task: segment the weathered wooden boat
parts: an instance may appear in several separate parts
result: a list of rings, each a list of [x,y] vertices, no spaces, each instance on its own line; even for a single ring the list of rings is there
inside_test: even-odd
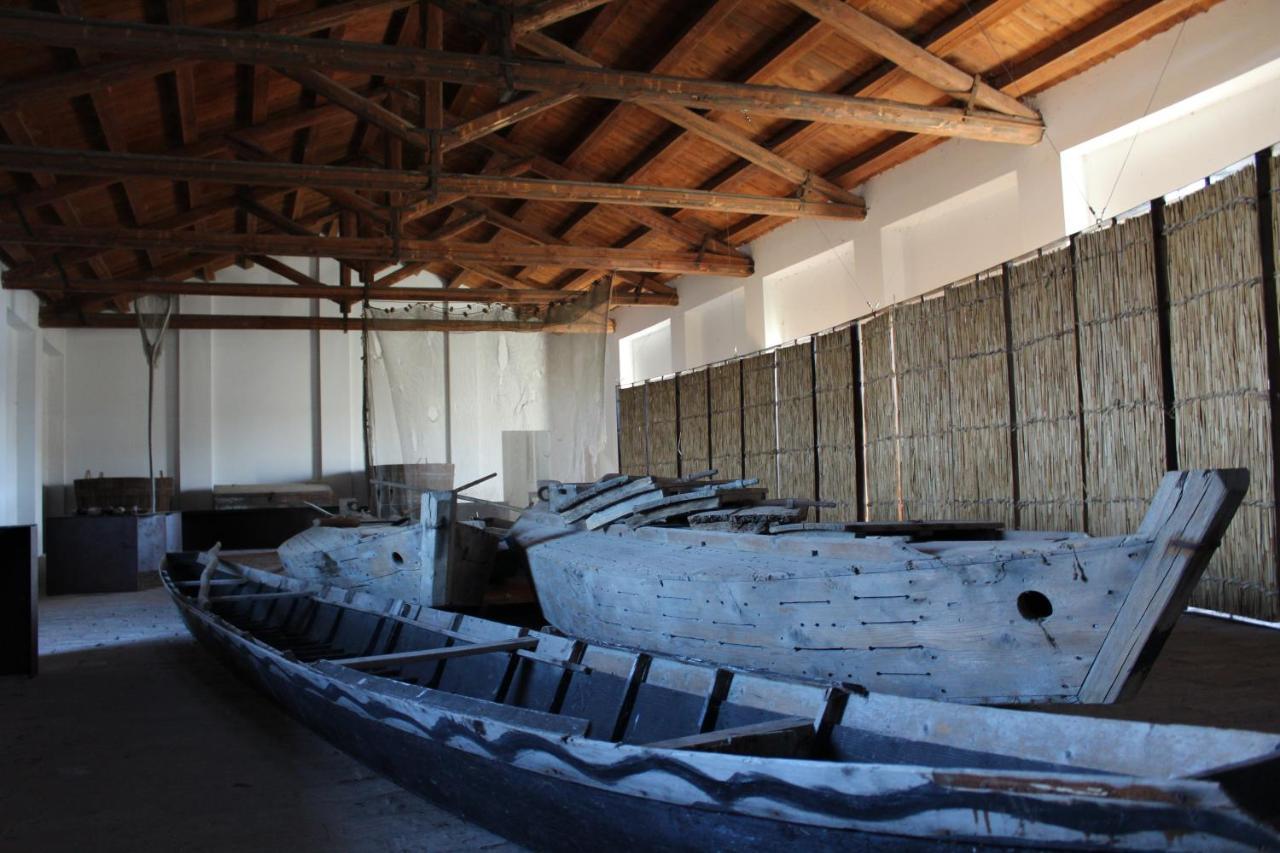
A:
[[[510,536],[525,551],[545,617],[558,629],[584,639],[725,664],[832,681],[852,681],[883,692],[968,703],[1115,702],[1138,688],[1246,492],[1249,473],[1234,469],[1174,472],[1166,475],[1143,523],[1133,535],[1096,538],[1077,533],[1010,532],[991,524],[895,522],[822,525],[797,522],[798,511],[783,504],[705,508],[717,486],[618,476],[585,486],[552,485],[547,500],[524,513]],[[742,532],[770,519],[767,533]]]
[[[277,549],[286,573],[300,580],[362,591],[384,598],[398,598],[435,606],[481,605],[501,534],[491,533],[488,525],[498,523],[493,519],[460,519],[457,489],[422,493],[420,519],[404,518],[391,521],[330,518],[290,538]]]
[[[799,844],[805,850],[1079,848],[1211,850],[1275,848],[1279,841],[1280,735],[1092,719],[874,694],[853,686],[822,685],[695,664],[335,589],[192,555],[170,555],[163,579],[191,633],[294,716],[373,769],[464,817],[534,849],[775,850]]]

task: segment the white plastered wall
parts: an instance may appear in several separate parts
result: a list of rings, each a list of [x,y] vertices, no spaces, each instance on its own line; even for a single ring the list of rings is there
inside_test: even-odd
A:
[[[1112,216],[1215,171],[1280,140],[1280,42],[1275,36],[1280,10],[1276,0],[1229,0],[1034,98],[1050,132],[1040,144],[1024,148],[952,139],[860,186],[869,214],[862,222],[798,221],[777,229],[748,247],[756,270],[747,278],[683,277],[674,281],[682,304],[673,308],[626,307],[616,311],[617,331],[610,339],[610,385],[620,379],[619,341],[664,320],[672,324],[670,370],[679,371],[771,345],[814,331],[815,315],[827,314],[826,328],[977,273],[1065,237],[1103,215]],[[706,305],[740,288],[741,300],[723,302],[731,317],[705,317]],[[610,436],[616,443],[616,412],[610,409]],[[656,377],[632,374],[632,381]],[[837,255],[843,263],[823,261]]]

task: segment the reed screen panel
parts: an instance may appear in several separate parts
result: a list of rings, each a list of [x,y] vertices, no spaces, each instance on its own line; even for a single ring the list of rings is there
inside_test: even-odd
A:
[[[1165,213],[1170,311],[1170,344],[1179,467],[1247,467],[1252,475],[1249,490],[1221,545],[1192,598],[1196,605],[1273,620],[1277,618],[1274,539],[1275,517],[1271,446],[1271,417],[1263,317],[1264,307],[1255,170],[1250,167],[1168,205]]]
[[[899,473],[896,381],[893,360],[893,320],[895,312],[891,310],[875,316],[862,323],[859,330],[863,397],[865,488],[868,520],[899,520],[901,507]]]
[[[678,375],[677,380],[679,411],[679,455],[681,476],[685,476],[712,468],[710,454],[710,419],[708,373],[706,367]]]
[[[648,474],[646,414],[646,385],[636,385],[618,389],[619,462],[620,473],[639,475]]]
[[[951,447],[951,409],[948,366],[946,299],[937,297],[902,305],[896,308],[894,322],[894,361],[897,380],[899,442],[903,512],[908,519],[946,519],[953,515]]]
[[[817,420],[818,499],[836,502],[836,507],[819,509],[819,518],[830,521],[854,521],[858,518],[857,497],[857,455],[855,421],[858,381],[854,368],[854,327],[848,327],[814,337],[815,357],[815,392]]]
[[[1162,373],[1152,220],[1148,213],[1079,236],[1074,243],[1082,397],[1089,533],[1097,536],[1120,535],[1138,529],[1166,467],[1163,424]]]
[[[673,478],[679,476],[678,447],[678,422],[676,381],[674,377],[647,383],[648,397],[649,474]]]
[[[779,495],[777,472],[777,409],[775,387],[776,355],[773,350],[762,354],[745,357],[742,362],[744,463],[744,477],[758,479],[760,486],[766,488],[771,498]]]
[[[741,359],[709,367],[711,467],[717,469],[719,477],[723,479],[736,479],[743,476],[742,447],[743,414],[742,403],[742,368]]]
[[[951,286],[945,292],[951,426],[953,516],[962,519],[1000,521],[1010,526],[1014,524],[1010,420],[1009,371],[1004,279],[999,274]]]
[[[816,497],[816,460],[814,421],[814,371],[812,342],[806,341],[777,349],[778,460],[779,480],[777,497],[811,499]]]
[[[1079,530],[1084,528],[1084,493],[1077,351],[1071,253],[1067,248],[1046,252],[1026,262],[1009,267],[1011,338],[1014,368],[1014,391],[1018,463],[1019,525],[1022,529]]]

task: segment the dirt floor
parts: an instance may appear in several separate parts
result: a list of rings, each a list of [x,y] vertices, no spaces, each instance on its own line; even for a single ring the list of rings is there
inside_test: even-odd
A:
[[[400,851],[519,850],[491,834],[455,818],[378,777],[304,728],[235,678],[189,637],[162,589],[154,588],[137,593],[52,598],[41,601],[41,673],[36,679],[0,678],[0,851]],[[1181,620],[1137,699],[1120,706],[1060,709],[1069,713],[1280,731],[1280,631],[1189,614]]]

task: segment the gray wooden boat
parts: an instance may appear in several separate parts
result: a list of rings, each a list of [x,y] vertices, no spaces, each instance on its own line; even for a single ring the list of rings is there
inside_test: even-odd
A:
[[[690,663],[339,590],[192,555],[171,555],[161,575],[191,634],[290,713],[373,770],[467,818],[534,849],[557,850],[852,850],[1106,848],[1129,850],[1273,850],[1279,842],[1276,785],[1280,780],[1280,735],[1091,719],[873,694],[859,687],[823,685]]]
[[[815,679],[856,682],[883,692],[967,703],[1114,702],[1138,688],[1246,492],[1249,473],[1234,469],[1174,472],[1166,475],[1142,524],[1132,535],[1096,538],[1082,534],[1011,531],[973,522],[805,525],[796,506],[742,502],[741,483],[724,485],[738,503],[707,510],[718,486],[618,476],[585,486],[552,485],[546,501],[527,511],[512,529],[511,541],[525,550],[543,611],[552,626],[587,640]],[[758,528],[769,518],[768,533],[738,532]]]

